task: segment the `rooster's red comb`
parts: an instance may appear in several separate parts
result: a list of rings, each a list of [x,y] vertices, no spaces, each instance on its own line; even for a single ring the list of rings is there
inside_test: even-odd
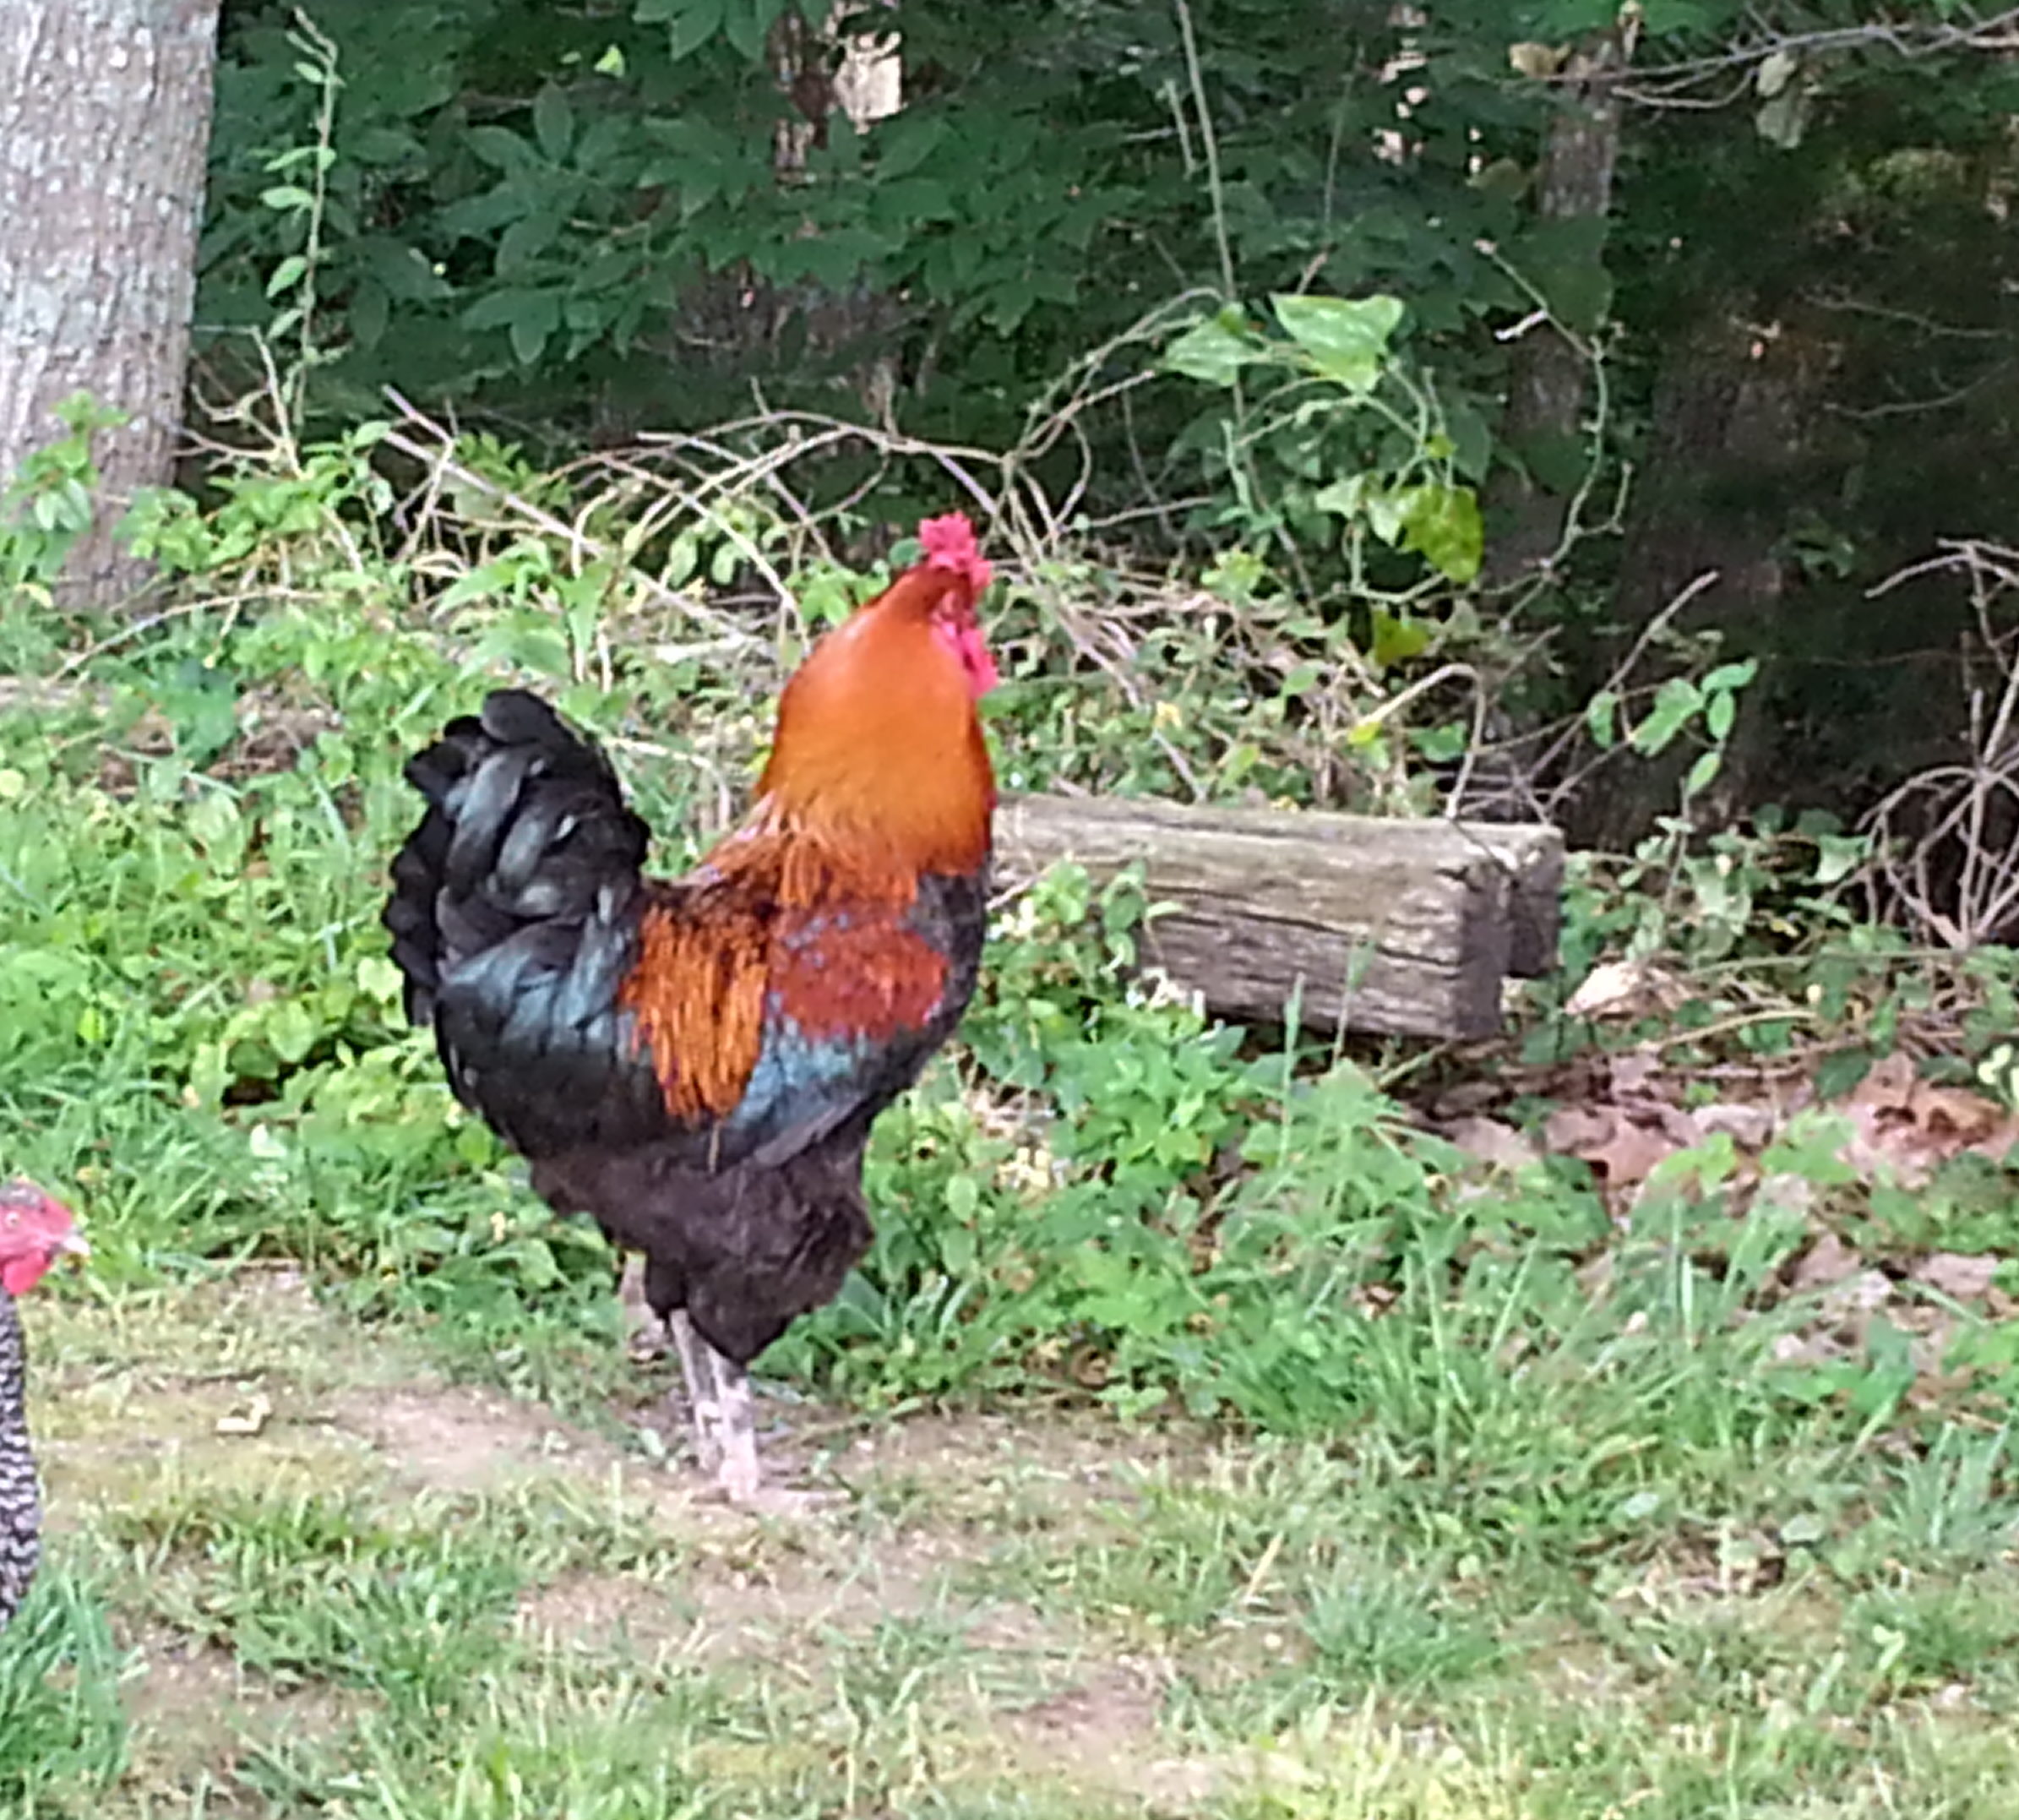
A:
[[[918,537],[927,565],[964,575],[977,594],[987,587],[993,577],[993,565],[982,555],[971,523],[962,512],[955,511],[936,518],[922,520],[918,527]]]

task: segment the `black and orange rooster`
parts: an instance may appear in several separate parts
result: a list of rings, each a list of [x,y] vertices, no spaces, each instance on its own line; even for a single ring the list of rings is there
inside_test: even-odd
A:
[[[645,1292],[683,1360],[702,1465],[739,1501],[759,1492],[754,1425],[745,1366],[797,1317],[832,1299],[873,1237],[860,1176],[868,1128],[951,1033],[975,987],[982,940],[995,787],[975,704],[998,680],[974,608],[992,573],[961,515],[922,523],[922,559],[818,643],[786,687],[757,799],[743,823],[678,881],[643,876],[648,836],[603,755],[531,694],[498,690],[405,767],[429,807],[391,869],[395,888],[384,914],[413,1021],[433,1027],[454,1093],[531,1162],[532,1185],[558,1212],[590,1214],[615,1245],[645,1254]]]

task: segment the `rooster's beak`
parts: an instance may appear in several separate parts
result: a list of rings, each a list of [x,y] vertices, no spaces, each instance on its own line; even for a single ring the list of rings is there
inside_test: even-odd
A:
[[[59,1254],[65,1254],[82,1259],[90,1256],[91,1248],[81,1233],[73,1230],[64,1234],[57,1242],[56,1249]]]

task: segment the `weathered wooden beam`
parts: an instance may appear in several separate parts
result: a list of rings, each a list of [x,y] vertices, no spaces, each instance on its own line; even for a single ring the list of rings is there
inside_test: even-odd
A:
[[[1294,996],[1307,1029],[1472,1038],[1499,1031],[1503,978],[1541,974],[1554,966],[1563,869],[1562,835],[1554,827],[1378,819],[1327,813],[1187,806],[1151,801],[1022,795],[1005,798],[996,821],[996,867],[1010,881],[1032,879],[1054,862],[1071,859],[1102,880],[1140,861],[1150,900],[1171,906],[1147,926],[1145,956],[1230,1020],[1276,1023]]]

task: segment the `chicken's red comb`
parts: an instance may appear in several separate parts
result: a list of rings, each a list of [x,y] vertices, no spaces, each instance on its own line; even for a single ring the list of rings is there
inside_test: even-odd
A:
[[[977,594],[988,586],[993,575],[991,564],[982,555],[971,523],[962,512],[955,511],[934,518],[922,520],[918,526],[918,538],[928,565],[963,575]]]
[[[88,1255],[89,1248],[75,1228],[74,1217],[68,1207],[24,1179],[0,1183],[0,1289],[13,1295],[20,1295],[34,1286],[59,1254]]]

